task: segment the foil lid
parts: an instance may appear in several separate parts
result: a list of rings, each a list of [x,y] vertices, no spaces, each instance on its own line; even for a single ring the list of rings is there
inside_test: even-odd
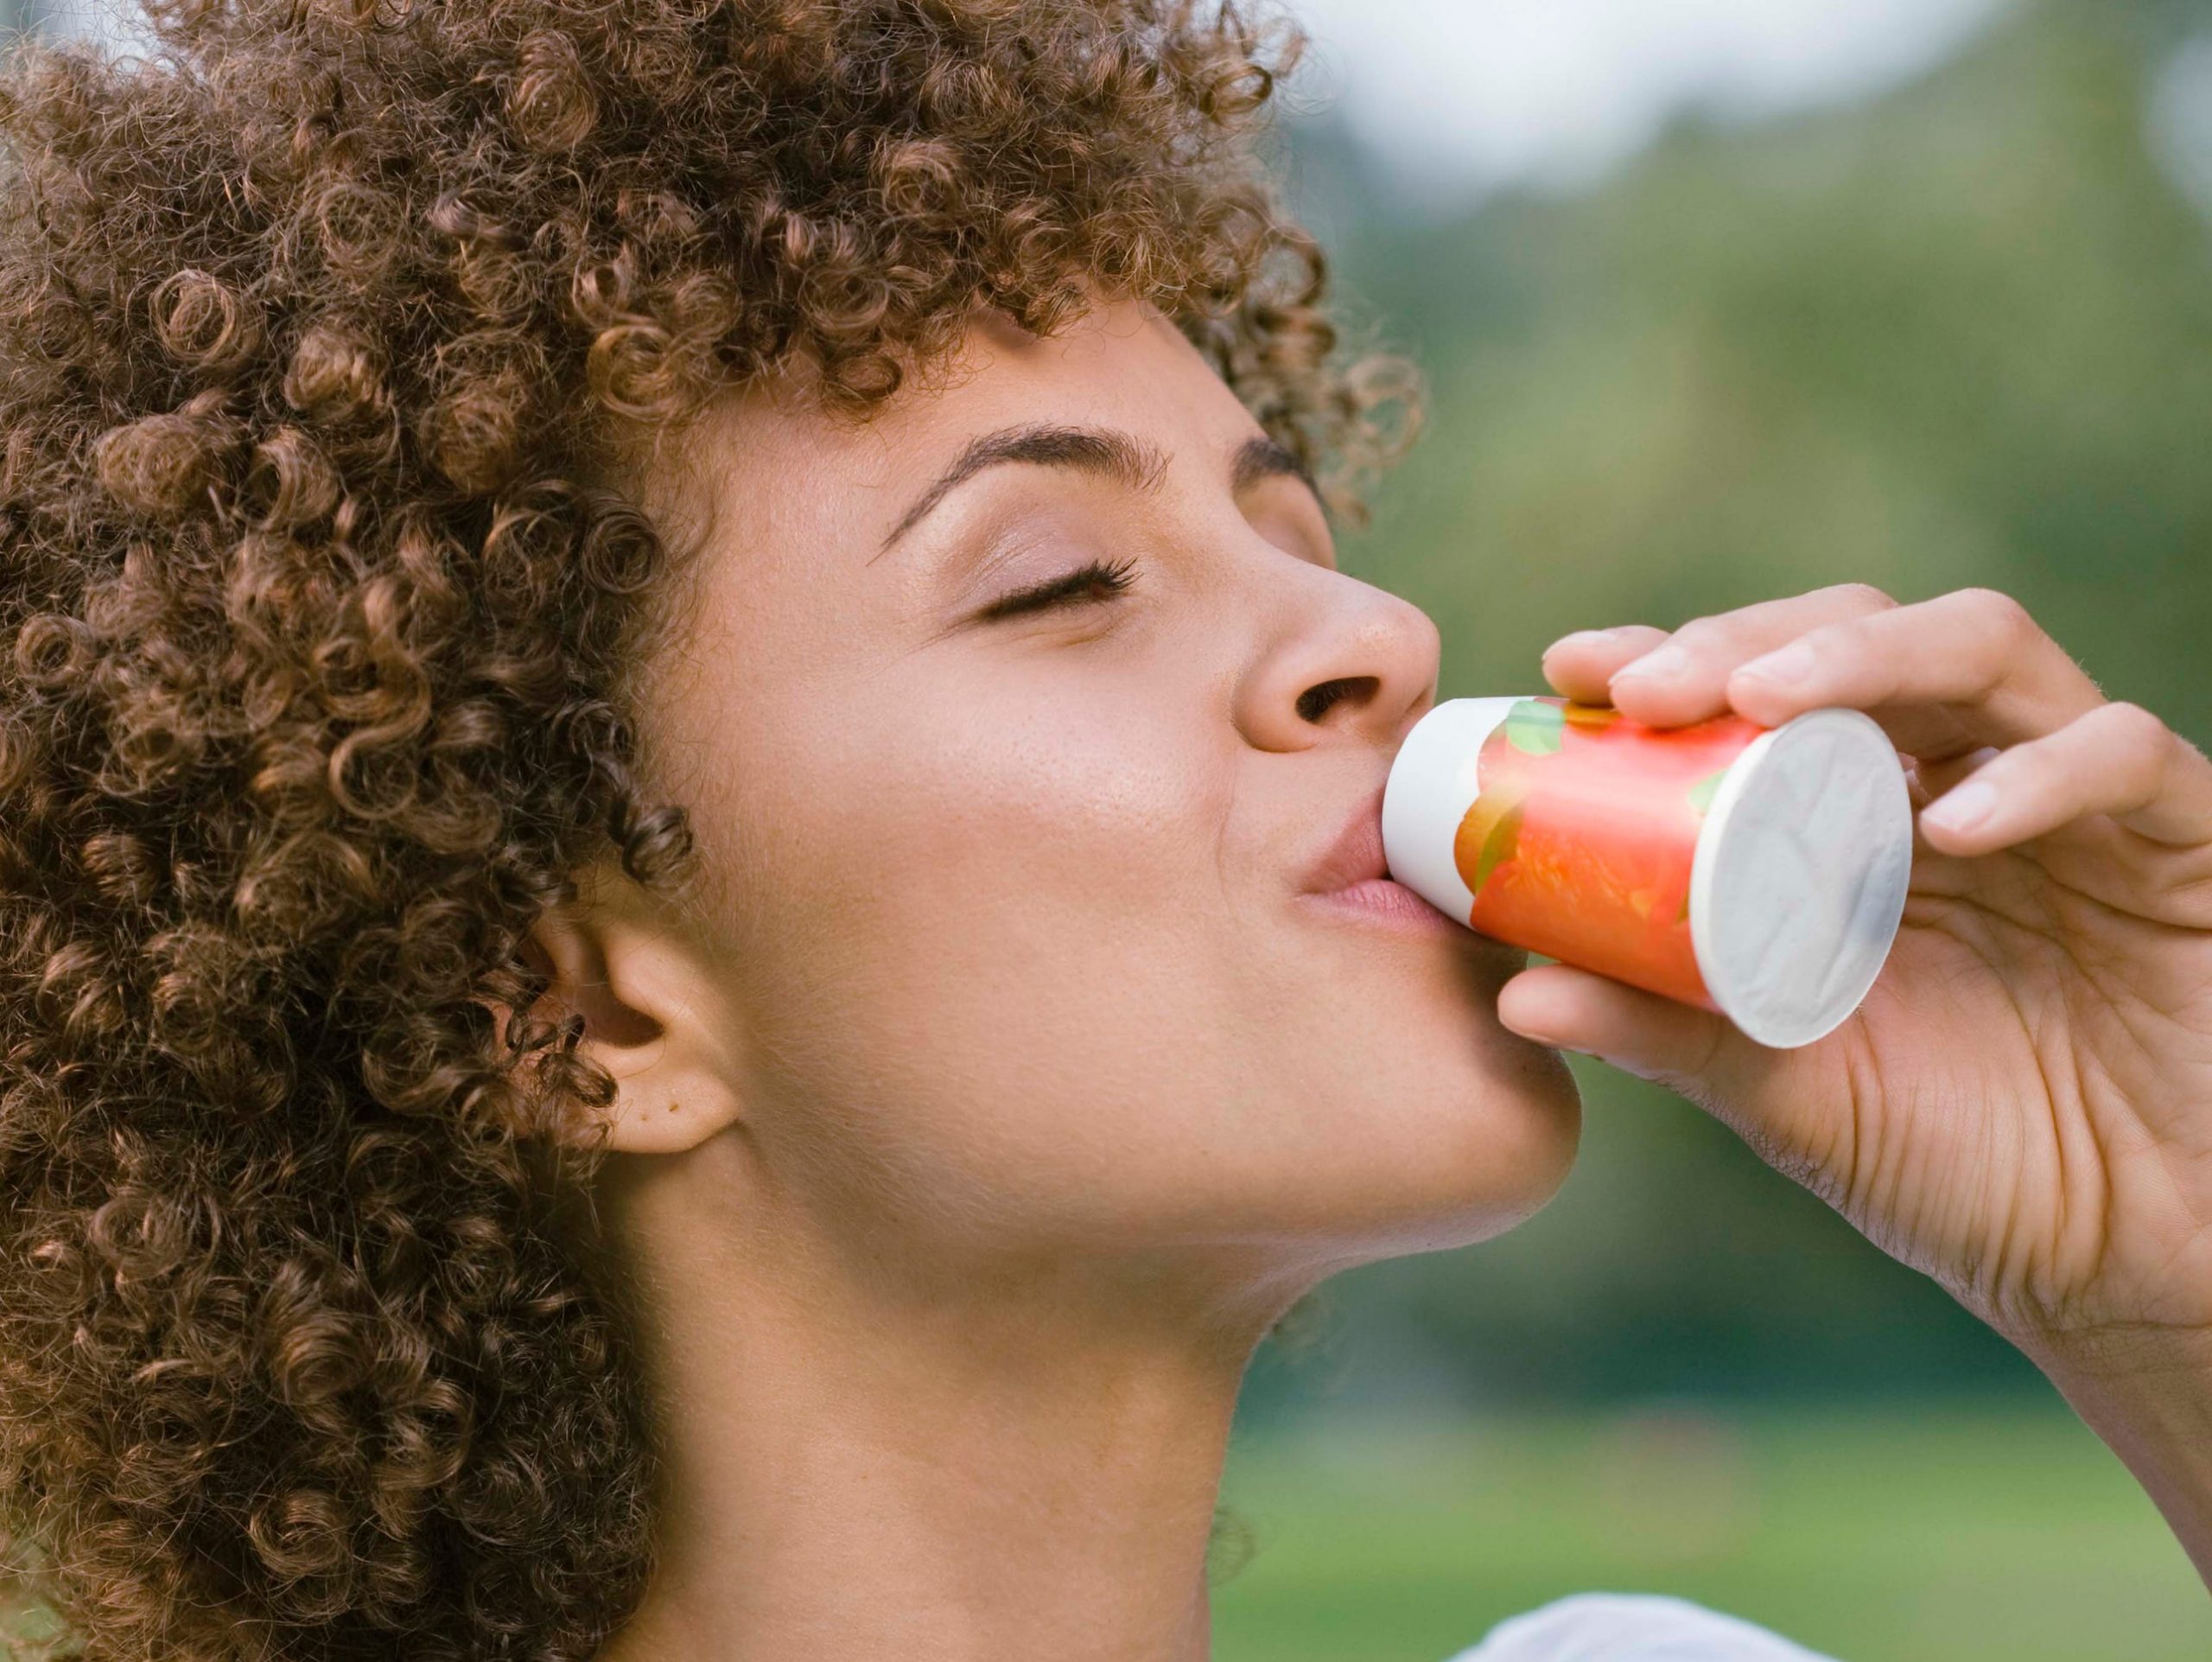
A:
[[[1697,847],[1691,888],[1691,930],[1700,968],[1716,1004],[1747,1035],[1770,1047],[1795,1048],[1826,1036],[1856,1009],[1887,958],[1906,901],[1912,857],[1912,813],[1904,770],[1893,745],[1872,718],[1853,710],[1830,709],[1808,712],[1754,741],[1719,786]]]

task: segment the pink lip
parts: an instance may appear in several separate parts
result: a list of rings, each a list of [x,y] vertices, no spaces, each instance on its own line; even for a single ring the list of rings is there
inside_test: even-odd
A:
[[[1388,877],[1365,879],[1339,888],[1313,895],[1310,898],[1319,904],[1387,926],[1475,939],[1475,936],[1412,889]]]
[[[1381,827],[1382,788],[1379,786],[1362,799],[1319,858],[1310,867],[1304,887],[1308,892],[1319,894],[1338,890],[1370,880],[1389,877]]]
[[[1304,888],[1310,898],[1364,920],[1419,931],[1463,934],[1471,933],[1414,891],[1389,877],[1381,831],[1381,786],[1361,800],[1336,837],[1309,869]]]

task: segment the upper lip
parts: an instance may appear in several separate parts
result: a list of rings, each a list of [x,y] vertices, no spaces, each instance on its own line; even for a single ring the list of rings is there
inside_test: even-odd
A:
[[[1381,829],[1382,787],[1380,784],[1363,798],[1334,838],[1308,870],[1306,885],[1307,892],[1322,893],[1334,891],[1363,881],[1387,877],[1388,869]]]

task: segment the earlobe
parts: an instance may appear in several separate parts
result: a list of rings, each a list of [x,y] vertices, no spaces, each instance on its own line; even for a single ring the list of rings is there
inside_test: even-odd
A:
[[[606,1121],[605,1146],[619,1152],[673,1154],[696,1147],[739,1119],[738,1083],[729,1016],[709,963],[686,935],[642,906],[571,907],[547,913],[534,925],[525,950],[553,979],[544,1000],[550,1014],[582,1016],[584,1028],[576,1049],[603,1067],[617,1084],[614,1101],[594,1113],[570,1104],[575,1123],[562,1134],[575,1141],[597,1140]]]

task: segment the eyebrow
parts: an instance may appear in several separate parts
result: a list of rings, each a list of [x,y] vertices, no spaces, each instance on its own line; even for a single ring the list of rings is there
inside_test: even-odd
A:
[[[918,496],[887,537],[870,563],[894,544],[958,486],[987,469],[1007,462],[1067,468],[1114,480],[1137,490],[1155,490],[1164,477],[1169,459],[1157,446],[1120,430],[1032,423],[982,436],[968,444],[948,468]],[[1285,474],[1300,478],[1319,494],[1309,469],[1293,452],[1270,436],[1255,436],[1243,442],[1231,462],[1231,490],[1238,494],[1266,478]]]

